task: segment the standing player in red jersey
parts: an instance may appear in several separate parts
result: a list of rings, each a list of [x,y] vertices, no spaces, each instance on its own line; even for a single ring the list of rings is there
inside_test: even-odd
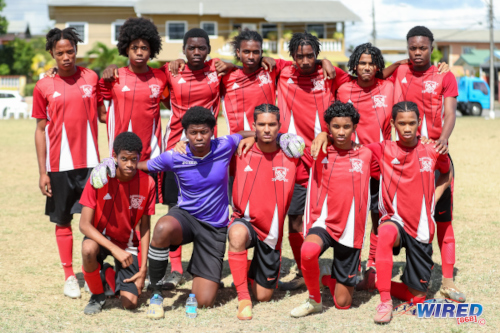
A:
[[[306,206],[305,223],[307,235],[301,249],[302,272],[309,292],[309,298],[305,303],[291,311],[291,317],[301,317],[314,313],[323,312],[320,285],[329,286],[337,309],[348,309],[351,304],[365,231],[370,206],[370,177],[378,177],[377,167],[370,150],[366,146],[353,151],[351,136],[356,132],[360,117],[353,104],[336,101],[324,112],[324,118],[333,139],[333,145],[329,147],[326,153],[321,151],[312,164],[309,182]],[[323,267],[320,272],[319,256],[330,247],[334,247],[333,274],[329,267]]]
[[[88,304],[83,312],[88,315],[100,313],[105,302],[105,297],[101,275],[104,275],[106,281],[113,292],[120,291],[121,305],[127,309],[133,309],[137,307],[138,297],[141,293],[147,273],[147,260],[150,235],[150,217],[155,214],[156,188],[154,180],[144,172],[137,170],[143,148],[141,140],[136,134],[129,132],[123,132],[116,137],[113,143],[113,160],[117,164],[116,173],[116,178],[110,178],[107,184],[99,189],[95,189],[90,182],[87,182],[80,201],[83,206],[80,224],[80,230],[85,236],[82,245],[83,273],[92,295]],[[110,265],[102,263],[109,254],[115,258],[116,275],[114,270],[105,268]],[[138,248],[140,243],[142,250],[138,258]],[[136,234],[136,227],[140,228],[140,235]]]
[[[452,133],[455,124],[457,103],[456,99],[458,95],[457,82],[452,72],[440,75],[437,68],[431,64],[431,54],[433,50],[432,44],[434,39],[431,31],[424,26],[416,26],[409,31],[407,35],[408,48],[411,64],[400,66],[392,77],[394,81],[394,104],[403,101],[411,101],[417,104],[422,116],[422,123],[419,129],[419,134],[435,141],[435,150],[441,153],[447,151],[448,140]],[[452,224],[453,192],[453,184],[446,190],[441,199],[436,205],[435,219],[437,223],[437,234],[438,242],[441,252],[443,280],[440,292],[444,296],[464,303],[466,299],[465,294],[456,287],[453,280],[453,275],[455,259],[455,239]]]
[[[61,261],[65,274],[64,295],[75,299],[81,296],[79,286],[72,267],[73,237],[71,225],[73,214],[81,212],[81,206],[78,201],[92,169],[97,165],[99,160],[97,134],[98,136],[98,108],[104,108],[98,85],[98,77],[95,72],[75,65],[77,49],[77,43],[82,41],[73,28],[60,29],[54,28],[46,34],[46,49],[56,61],[58,74],[53,77],[46,77],[38,81],[33,92],[33,117],[38,119],[35,134],[35,142],[40,176],[39,184],[42,194],[47,197],[45,212],[50,217],[50,221],[56,223],[55,232]]]
[[[430,279],[433,266],[432,255],[432,242],[435,231],[434,213],[435,209],[435,202],[439,200],[452,180],[450,161],[447,155],[442,155],[430,144],[420,144],[417,135],[417,130],[421,123],[418,106],[412,102],[400,102],[393,106],[391,122],[399,135],[399,142],[385,141],[381,143],[374,143],[366,146],[372,150],[380,168],[380,192],[379,209],[382,215],[378,229],[378,243],[376,253],[377,280],[376,284],[382,300],[377,307],[377,313],[374,318],[375,323],[387,323],[391,321],[393,309],[391,295],[402,300],[417,303],[424,302]],[[392,282],[393,254],[397,256],[403,246],[406,250],[406,264],[402,278],[403,283]],[[440,176],[435,180],[434,170],[439,170]]]

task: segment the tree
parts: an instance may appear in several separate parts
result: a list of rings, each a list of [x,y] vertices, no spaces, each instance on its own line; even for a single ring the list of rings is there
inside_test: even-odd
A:
[[[443,57],[443,56],[442,52],[439,51],[437,47],[435,47],[431,55],[431,63],[437,65],[437,64]]]
[[[8,22],[6,18],[7,17],[2,16],[0,16],[0,35],[7,34]],[[4,0],[0,0],[0,13],[2,12],[6,5]]]
[[[128,58],[121,56],[117,48],[110,49],[104,44],[98,41],[91,50],[86,53],[85,57],[85,61],[89,63],[88,68],[98,71],[103,70],[110,64],[114,64],[120,67],[126,66],[128,62]]]

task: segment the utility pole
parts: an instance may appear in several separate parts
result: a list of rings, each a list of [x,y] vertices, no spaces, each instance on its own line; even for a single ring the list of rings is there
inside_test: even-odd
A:
[[[494,120],[495,116],[494,105],[495,99],[495,76],[494,59],[495,61],[494,52],[494,28],[493,19],[494,21],[493,12],[493,0],[489,0],[489,6],[490,40],[490,108],[489,117]]]
[[[375,3],[374,5],[375,0],[372,0],[372,20],[373,24],[372,31],[372,41],[373,46],[376,46],[376,32],[375,15]]]

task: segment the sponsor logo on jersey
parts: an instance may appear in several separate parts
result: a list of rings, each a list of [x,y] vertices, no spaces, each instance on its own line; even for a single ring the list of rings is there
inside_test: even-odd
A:
[[[178,82],[178,84],[182,84],[187,82],[181,77]]]
[[[112,198],[110,194],[108,192],[104,197],[103,199],[106,200],[111,200]]]
[[[401,82],[402,83],[407,83],[406,77],[404,77]]]
[[[234,90],[240,87],[237,83],[234,83],[232,87],[233,91]]]
[[[289,78],[287,82],[289,84],[294,84],[295,83],[292,78]]]
[[[272,82],[270,77],[268,73],[269,72],[263,72],[259,74],[258,77],[260,81],[260,82],[259,86],[261,87],[265,84],[270,84]]]
[[[384,95],[376,95],[372,97],[373,99],[374,104],[373,108],[382,107],[387,107],[386,103],[385,105],[386,96]]]
[[[129,209],[136,209],[143,210],[143,207],[141,206],[145,199],[145,197],[141,195],[131,195],[130,197],[131,207],[130,205]]]
[[[351,169],[348,171],[353,172],[358,172],[362,174],[363,173],[362,169],[363,165],[363,161],[361,159],[357,159],[354,158],[350,159],[351,165]]]
[[[325,91],[324,82],[324,80],[322,79],[311,79],[312,83],[313,83],[313,87],[311,91],[311,92],[318,91]]]
[[[62,95],[56,91],[55,91],[52,97],[55,98],[59,97],[60,96]]]
[[[396,158],[394,158],[391,162],[391,164],[396,165],[400,164],[400,161]]]
[[[421,92],[424,93],[437,94],[435,91],[438,85],[438,83],[434,81],[424,81],[424,90]]]
[[[275,178],[272,178],[272,181],[279,181],[288,182],[288,179],[286,179],[287,174],[289,169],[285,167],[273,167],[274,173]]]
[[[155,84],[151,85],[149,85],[151,92],[150,98],[158,98],[160,94],[160,86]]]
[[[123,92],[127,92],[130,91],[130,88],[129,88],[125,85],[122,89],[121,91]]]
[[[183,160],[182,165],[196,165],[199,164],[195,161],[184,161]]]
[[[433,172],[432,168],[433,164],[433,160],[431,158],[427,157],[426,157],[419,158],[419,159],[421,167],[420,172]]]
[[[353,104],[353,103],[350,98],[347,103]]]
[[[83,93],[82,97],[85,98],[91,98],[92,96],[93,87],[90,85],[82,85],[80,87]]]
[[[254,170],[249,166],[251,165],[247,165],[244,170],[244,172],[250,172]]]
[[[213,71],[214,72],[206,72],[204,73],[206,76],[208,80],[208,84],[215,83],[217,83],[219,81],[218,77],[217,72]]]
[[[322,161],[321,163],[324,164],[328,164],[328,160],[326,156]]]

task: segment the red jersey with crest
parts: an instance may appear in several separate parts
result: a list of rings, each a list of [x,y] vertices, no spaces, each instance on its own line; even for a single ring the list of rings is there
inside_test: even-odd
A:
[[[292,65],[292,62],[277,59],[275,68],[270,72],[260,68],[252,74],[245,74],[243,69],[237,69],[223,77],[221,91],[222,106],[230,134],[234,134],[244,130],[248,131],[252,130],[250,124],[254,123],[253,116],[255,107],[262,104],[276,104],[276,80],[283,68],[288,65]]]
[[[438,170],[442,173],[448,173],[450,166],[448,155],[441,155],[435,151],[432,144],[423,144],[419,141],[415,147],[410,148],[404,147],[397,141],[383,141],[385,142],[366,145],[373,151],[375,157],[378,161],[380,170],[379,211],[382,216],[380,222],[391,220],[403,226],[406,232],[420,242],[431,244],[435,231],[434,209],[435,205],[435,180],[434,171]]]
[[[94,209],[93,226],[115,244],[133,254],[137,255],[137,248],[139,241],[134,231],[142,216],[147,215],[151,216],[155,214],[156,191],[154,179],[139,169],[133,179],[127,182],[122,182],[115,178],[110,178],[107,184],[102,189],[95,189],[88,180],[81,197],[80,203],[84,206]]]
[[[357,150],[343,150],[330,145],[325,155],[321,150],[315,162],[309,157],[312,164],[305,207],[305,235],[311,227],[319,227],[325,229],[333,239],[345,246],[358,249],[362,249],[370,204],[370,177],[378,178],[378,167],[371,151],[364,146]]]
[[[406,65],[400,65],[392,75],[392,79],[394,82],[394,104],[403,101],[411,101],[417,104],[422,120],[422,124],[418,131],[420,135],[436,140],[440,137],[442,131],[444,110],[443,107],[443,100],[447,97],[458,97],[458,91],[456,77],[450,72],[443,74],[438,74],[438,69],[434,66],[423,72],[413,70],[412,66]]]
[[[233,211],[231,222],[237,218],[244,219],[250,222],[257,233],[259,239],[275,250],[281,250],[284,221],[292,198],[295,182],[306,185],[308,175],[299,159],[288,158],[281,150],[271,153],[263,153],[255,144],[245,156],[235,156],[236,164],[236,172],[233,187]]]
[[[57,74],[53,77],[46,77],[38,81],[33,92],[33,106],[32,117],[39,119],[47,119],[46,128],[46,167],[48,172],[59,172],[77,169],[94,167],[99,163],[98,143],[97,139],[98,135],[98,120],[97,107],[103,105],[102,97],[99,90],[97,74],[93,71],[82,67],[77,67],[77,72],[73,76],[62,77]]]
[[[352,139],[361,144],[367,144],[391,139],[391,126],[390,122],[392,109],[393,96],[394,86],[392,82],[376,78],[373,86],[365,88],[359,86],[356,78],[351,78],[351,80],[340,87],[337,91],[337,99],[344,103],[352,103],[353,105],[360,114],[360,120],[354,133]]]
[[[280,110],[282,126],[280,132],[297,134],[304,139],[306,147],[310,147],[313,140],[320,132],[327,131],[327,127],[323,119],[324,112],[331,104],[335,99],[335,93],[339,86],[349,80],[349,75],[340,69],[335,67],[337,77],[333,80],[324,80],[322,67],[318,65],[315,72],[309,75],[302,75],[297,67],[293,65],[288,65],[282,69],[278,81],[278,106]]]
[[[168,123],[166,127],[166,132],[164,138],[164,144],[165,150],[169,150],[173,148],[177,142],[186,138],[182,127],[181,120],[186,111],[193,106],[200,106],[211,110],[217,120],[220,104],[220,93],[219,95],[221,77],[218,76],[215,67],[215,62],[219,59],[212,59],[204,63],[204,68],[200,70],[192,71],[187,64],[181,72],[175,77],[168,71],[168,63],[164,65],[162,69],[165,73],[167,78],[167,84],[170,94],[172,112]],[[217,137],[217,125],[214,130],[214,136]]]
[[[118,69],[119,78],[112,82],[105,82],[102,78],[99,82],[100,88],[104,99],[108,100],[112,100],[112,105],[109,109],[107,117],[107,124],[110,156],[112,155],[114,139],[119,134],[126,131],[133,132],[138,135],[142,142],[143,148],[141,155],[141,161],[147,160],[159,156],[162,151],[161,132],[160,104],[162,97],[162,93],[166,85],[166,76],[164,72],[158,69],[151,69],[146,73],[137,74],[129,70],[128,66]]]

